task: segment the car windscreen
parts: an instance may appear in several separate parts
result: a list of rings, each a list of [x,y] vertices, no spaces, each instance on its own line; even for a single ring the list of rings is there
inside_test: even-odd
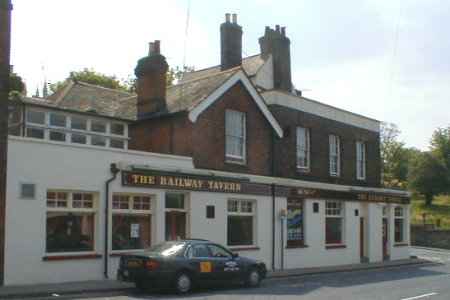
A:
[[[164,256],[171,256],[176,254],[180,252],[184,247],[185,243],[181,242],[165,242],[153,246],[146,250],[149,252],[159,255]]]

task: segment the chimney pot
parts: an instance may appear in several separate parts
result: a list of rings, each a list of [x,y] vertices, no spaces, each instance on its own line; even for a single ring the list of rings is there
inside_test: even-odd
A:
[[[235,24],[237,24],[237,14],[235,13],[233,14],[232,15],[232,22]]]
[[[149,43],[149,55],[139,60],[135,69],[135,74],[137,78],[137,115],[138,119],[145,118],[153,113],[166,110],[166,84],[168,65],[164,56],[160,54],[160,43],[159,39]]]
[[[265,61],[270,55],[272,56],[273,70],[273,80],[274,88],[291,92],[292,88],[291,75],[290,46],[290,41],[286,35],[285,27],[280,28],[280,25],[276,25],[274,30],[266,27],[264,36],[259,39],[261,52],[261,56]]]
[[[160,40],[155,40],[154,43],[154,53],[156,54],[160,54]]]
[[[160,54],[160,40],[155,40],[154,42],[150,42],[149,45],[149,56],[157,54]]]
[[[149,55],[152,55],[154,52],[154,44],[155,43],[151,42],[149,44]]]
[[[220,25],[221,45],[221,70],[225,70],[241,65],[242,61],[242,33],[243,35],[242,27],[237,24],[237,14],[233,14],[227,13],[225,22]],[[232,24],[229,20],[232,15]]]

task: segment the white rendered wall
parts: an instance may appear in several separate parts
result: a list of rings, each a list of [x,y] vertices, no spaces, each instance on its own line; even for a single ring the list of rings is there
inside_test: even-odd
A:
[[[103,215],[105,182],[111,175],[109,171],[110,162],[125,162],[158,166],[170,165],[184,167],[193,167],[190,159],[136,152],[130,153],[108,149],[96,149],[92,147],[77,147],[52,143],[20,138],[10,138],[8,150],[8,178],[7,189],[5,241],[6,246],[5,255],[5,285],[74,281],[98,279],[103,279],[103,259],[93,259],[66,261],[44,261],[46,236],[46,189],[56,189],[80,191],[91,191],[97,194],[99,207],[95,222],[96,234],[94,253],[103,254],[104,219]],[[36,183],[36,198],[32,200],[20,199],[19,194],[20,183]],[[114,186],[120,186],[118,177]]]
[[[105,182],[111,175],[109,169],[110,163],[148,165],[155,168],[174,167],[178,166],[186,170],[193,168],[192,161],[187,158],[137,152],[72,146],[20,138],[10,138],[8,152],[8,174],[6,220],[5,285],[77,281],[103,279],[103,258],[65,261],[44,261],[46,233],[46,189],[55,189],[94,192],[98,200],[98,211],[95,224],[96,232],[94,253],[103,255]],[[367,250],[374,262],[382,256],[381,235],[381,206],[376,204],[366,204],[349,201],[345,202],[345,227],[344,242],[347,248],[339,249],[325,249],[325,200],[306,200],[304,208],[306,248],[284,249],[284,268],[315,267],[359,263],[359,218],[353,212],[358,208],[363,215],[363,206],[367,206],[366,227],[368,232],[367,236],[375,240]],[[261,259],[271,270],[272,260],[272,200],[270,196],[260,196],[199,192],[186,192],[189,199],[189,225],[188,230],[190,237],[210,239],[221,244],[227,244],[227,199],[256,200],[255,224],[257,228],[255,239],[258,250],[240,251],[240,255]],[[165,190],[125,187],[120,184],[120,176],[111,184],[109,200],[114,192],[148,194],[152,196],[152,242],[156,243],[164,240],[165,236],[164,210]],[[281,228],[279,216],[280,209],[286,209],[286,198],[276,197],[275,258],[275,269],[281,269]],[[394,236],[393,205],[390,210],[390,244],[389,248],[391,259],[409,258],[409,247],[396,247],[392,241]],[[36,183],[36,198],[32,200],[19,199],[19,183]],[[115,278],[119,257],[109,257],[109,277]],[[206,219],[206,205],[215,205],[215,219]],[[406,242],[409,242],[409,206],[404,206],[406,210]],[[319,203],[319,213],[313,213],[312,208],[314,201]],[[108,223],[113,223],[111,214]],[[286,228],[284,241],[286,244]]]
[[[379,262],[383,260],[383,252],[382,229],[382,205],[373,203],[369,203],[368,208],[367,221],[365,225],[366,227],[366,231],[365,238],[367,242],[367,256],[370,262]]]
[[[394,209],[396,205],[390,205],[390,219],[389,224],[390,226],[389,231],[390,237],[389,244],[390,258],[391,260],[406,259],[410,258],[410,247],[404,244],[410,245],[410,226],[409,222],[410,218],[410,205],[401,205],[404,209],[405,215],[405,243],[400,246],[396,245],[394,239],[395,235],[394,216]]]
[[[305,227],[305,243],[308,247],[302,248],[285,249],[285,268],[302,268],[354,264],[360,262],[359,249],[359,217],[354,214],[355,209],[360,209],[360,204],[357,202],[344,202],[345,217],[344,224],[344,243],[347,248],[331,249],[326,249],[325,244],[325,200],[305,200],[304,205]],[[319,203],[319,213],[313,213],[313,202]]]

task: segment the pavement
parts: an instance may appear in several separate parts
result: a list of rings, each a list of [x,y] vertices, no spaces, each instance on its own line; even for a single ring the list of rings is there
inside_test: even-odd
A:
[[[101,280],[97,281],[90,281],[52,284],[45,284],[18,286],[12,286],[0,287],[0,299],[15,299],[38,298],[46,299],[51,298],[82,295],[97,294],[123,295],[135,292],[134,284],[120,282],[115,280]],[[428,254],[420,257],[402,260],[382,262],[380,263],[370,263],[329,267],[298,269],[291,269],[280,271],[268,272],[268,281],[275,280],[280,280],[310,275],[330,274],[370,270],[382,270],[386,269],[413,266],[423,266],[433,264],[437,264],[445,262],[446,255],[448,255],[450,263],[450,251],[435,251],[421,248],[418,252]]]

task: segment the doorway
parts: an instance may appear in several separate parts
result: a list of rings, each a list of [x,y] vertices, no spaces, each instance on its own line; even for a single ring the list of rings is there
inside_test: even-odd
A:
[[[388,244],[388,219],[384,217],[383,216],[382,227],[382,232],[383,236],[382,238],[383,256],[383,260],[387,260],[389,259]]]
[[[360,258],[361,262],[366,262],[366,259],[364,254],[365,250],[364,246],[365,242],[365,225],[364,227],[365,222],[363,217],[360,217]]]

